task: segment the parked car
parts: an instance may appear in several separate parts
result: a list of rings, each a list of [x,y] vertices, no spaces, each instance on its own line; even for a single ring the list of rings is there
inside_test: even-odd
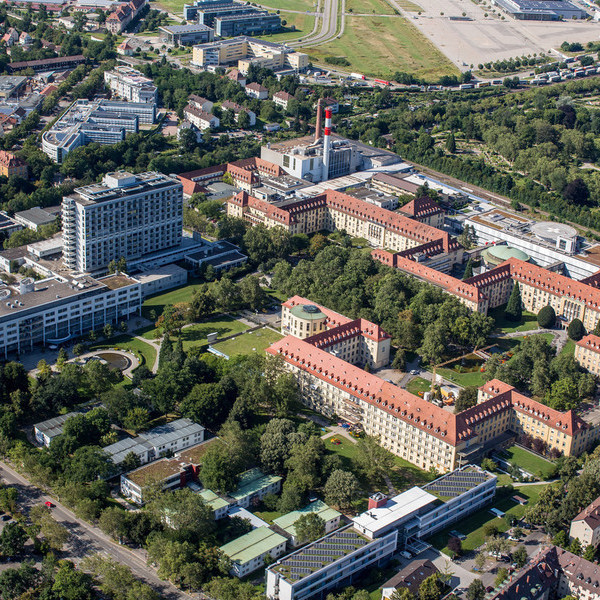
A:
[[[409,552],[405,550],[404,550],[400,552],[401,556],[402,556],[407,559],[411,559],[412,558],[412,554]]]
[[[9,521],[13,518],[10,515],[6,514],[4,515],[2,515],[1,520],[7,522],[5,521]]]
[[[44,503],[46,507],[53,508],[55,506],[52,502],[48,501],[45,501]]]

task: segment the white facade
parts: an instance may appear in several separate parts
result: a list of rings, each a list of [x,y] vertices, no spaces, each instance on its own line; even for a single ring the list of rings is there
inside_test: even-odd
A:
[[[151,79],[144,77],[140,72],[125,66],[118,66],[110,71],[105,71],[104,76],[104,80],[107,86],[116,95],[130,102],[155,103],[158,101],[158,92]]]
[[[7,287],[0,289],[0,356],[6,357],[9,352],[21,353],[32,351],[35,345],[60,343],[102,327],[107,323],[115,324],[141,311],[141,284],[135,279],[120,275],[97,280],[89,278],[78,278],[66,283],[54,278],[39,281],[31,284],[31,289],[16,291]]]
[[[177,180],[158,173],[151,172],[135,175],[123,172],[108,173],[101,183],[78,188],[70,195],[63,198],[62,211],[64,247],[63,258],[68,268],[82,272],[96,272],[105,270],[110,261],[123,257],[127,260],[136,259],[148,254],[181,245],[183,224],[182,207],[183,197],[182,184]]]

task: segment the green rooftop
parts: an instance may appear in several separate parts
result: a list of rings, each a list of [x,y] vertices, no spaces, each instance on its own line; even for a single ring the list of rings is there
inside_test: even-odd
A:
[[[232,499],[237,500],[257,493],[264,488],[274,483],[281,481],[282,477],[274,475],[264,475],[260,469],[254,468],[241,474],[237,489],[229,494]]]
[[[262,526],[236,539],[221,547],[220,550],[224,553],[234,562],[241,564],[245,564],[254,559],[264,554],[268,553],[281,544],[287,542],[285,537],[274,532],[266,526]]]
[[[198,493],[198,494],[204,501],[207,505],[211,507],[215,511],[229,505],[227,501],[220,497],[211,490],[205,489]]]
[[[325,319],[326,315],[322,312],[318,306],[314,305],[296,305],[291,309],[291,313],[297,318],[300,318],[306,320],[316,320]]]
[[[302,509],[288,513],[274,520],[273,523],[290,535],[295,537],[296,533],[294,524],[301,516],[312,513],[316,513],[320,517],[326,522],[341,517],[341,513],[336,510],[331,508],[321,500],[317,500]]]

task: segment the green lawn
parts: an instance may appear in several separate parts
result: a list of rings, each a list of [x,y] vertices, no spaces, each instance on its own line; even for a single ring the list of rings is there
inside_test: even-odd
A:
[[[203,345],[207,345],[207,335],[214,332],[218,333],[218,338],[226,337],[230,335],[241,333],[247,330],[248,326],[232,317],[226,316],[222,316],[211,320],[191,325],[182,329],[182,339],[184,350],[186,350],[193,346]]]
[[[142,360],[141,364],[145,364],[148,368],[152,369],[156,358],[156,351],[154,347],[130,336],[126,335],[121,335],[106,341],[98,342],[91,344],[88,348],[89,351],[98,350],[104,350],[112,348],[116,348],[134,353]]]
[[[517,446],[513,446],[502,453],[502,457],[509,461],[512,464],[519,466],[527,471],[536,475],[543,479],[552,475],[555,469],[555,465],[551,462],[523,448]]]
[[[453,382],[462,387],[477,386],[477,387],[481,386],[486,382],[483,378],[483,374],[479,371],[460,373],[452,369],[444,368],[438,368],[436,371],[437,374]]]
[[[356,468],[354,462],[356,455],[356,445],[343,436],[338,435],[325,439],[324,441],[326,448],[335,453],[341,458],[343,465],[346,469],[353,470]],[[340,440],[341,444],[337,445],[331,442],[334,439]]]
[[[430,391],[431,387],[431,382],[426,380],[421,377],[416,377],[411,379],[406,386],[406,390],[414,395],[418,395],[419,392],[423,392]]]
[[[317,7],[319,0],[264,0],[259,2],[260,6],[271,9],[285,11],[285,10],[306,11],[315,11]]]
[[[215,348],[230,357],[239,354],[249,354],[253,352],[263,353],[269,346],[283,337],[282,335],[266,328],[246,333],[234,338],[214,345]]]
[[[346,5],[346,10],[348,13],[361,14],[387,14],[394,15],[394,11],[388,3],[383,0],[347,0]]]
[[[171,304],[175,304],[181,302],[189,302],[191,299],[195,290],[199,288],[201,284],[189,284],[182,287],[171,290],[170,291],[153,296],[146,299],[142,306],[142,313],[145,318],[150,318],[150,311],[154,310],[158,318],[161,315],[166,305]]]
[[[286,31],[266,36],[260,36],[260,39],[275,42],[280,42],[302,38],[312,32],[315,24],[315,16],[303,13],[296,13],[281,11],[280,15],[282,19],[286,21],[285,27]],[[294,30],[290,29],[294,26]]]
[[[471,515],[466,519],[454,524],[432,536],[428,541],[436,548],[449,555],[451,554],[447,547],[450,531],[455,529],[468,536],[462,542],[463,551],[470,551],[474,550],[483,544],[485,539],[482,527],[489,522],[493,522],[501,532],[507,531],[508,526],[505,520],[494,516],[490,511],[492,507],[513,515],[518,518],[522,517],[527,507],[537,502],[540,492],[546,486],[542,484],[534,486],[528,486],[517,488],[514,493],[529,499],[528,505],[524,507],[508,497],[497,500],[488,507]]]
[[[505,333],[511,333],[517,331],[527,331],[537,329],[539,328],[536,315],[533,314],[526,311],[523,312],[521,321],[517,323],[510,321],[505,317],[504,312],[505,305],[488,311],[488,315],[494,318],[495,320],[496,329],[500,332]]]
[[[317,47],[305,49],[314,61],[324,62],[326,56],[344,56],[351,64],[346,70],[358,71],[367,75],[391,78],[396,71],[409,72],[435,81],[442,75],[457,74],[458,70],[412,23],[400,16],[386,17],[358,17],[348,16],[345,21],[346,25],[342,37]]]
[[[270,524],[277,518],[285,514],[280,512],[274,511],[268,511],[253,511],[256,516]]]
[[[562,349],[560,353],[562,355],[566,355],[573,356],[575,349],[575,345],[576,347],[575,341],[568,339],[565,345]]]

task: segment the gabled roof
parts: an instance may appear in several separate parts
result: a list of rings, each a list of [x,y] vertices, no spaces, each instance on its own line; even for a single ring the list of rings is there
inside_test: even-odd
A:
[[[588,334],[576,343],[576,345],[588,350],[592,351],[596,353],[600,353],[600,336],[592,334]]]
[[[263,92],[268,92],[268,89],[260,84],[253,82],[248,84],[244,87],[248,90],[251,90],[262,93]]]
[[[584,521],[593,530],[594,530],[600,527],[600,497],[599,497],[591,503],[578,514],[571,522]]]
[[[416,198],[400,208],[399,211],[415,219],[422,218],[442,213],[444,212],[437,202],[426,196],[422,197]]]
[[[287,102],[288,101],[294,98],[292,95],[284,91],[280,91],[273,94],[273,98],[276,99],[274,98],[280,99]]]

